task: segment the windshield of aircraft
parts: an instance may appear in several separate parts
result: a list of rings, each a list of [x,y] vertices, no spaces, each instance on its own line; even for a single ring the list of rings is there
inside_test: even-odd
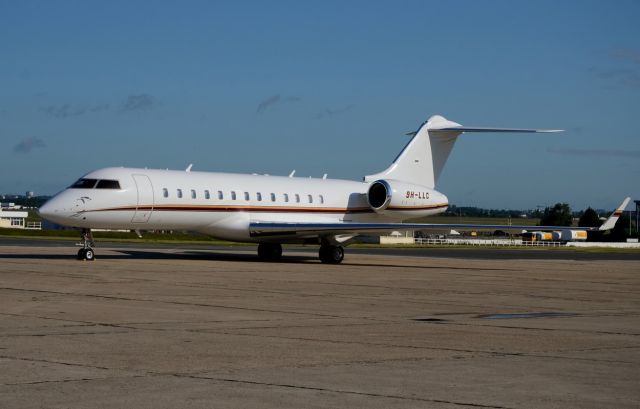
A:
[[[120,183],[116,180],[106,180],[91,179],[81,178],[69,187],[75,189],[94,189],[92,188],[101,189],[120,189]]]
[[[96,186],[96,189],[120,189],[119,181],[115,180],[99,180]]]
[[[70,188],[83,189],[91,189],[96,185],[97,179],[87,179],[81,178],[72,185],[71,184]]]

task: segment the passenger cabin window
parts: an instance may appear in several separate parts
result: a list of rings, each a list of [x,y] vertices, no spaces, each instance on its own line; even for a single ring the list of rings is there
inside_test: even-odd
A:
[[[250,196],[249,192],[244,192],[244,197],[246,201],[249,201],[250,200]]]
[[[313,203],[313,198],[311,194],[309,194],[308,197],[308,201],[309,203]]]
[[[271,193],[270,196],[272,202],[275,202],[276,201],[276,197],[275,193]]]
[[[79,189],[91,189],[96,185],[97,179],[87,179],[81,178],[72,185],[71,184],[70,188]]]
[[[237,192],[233,191],[231,193],[231,198],[232,200],[236,200],[236,193]]]
[[[259,192],[255,194],[257,195],[256,196],[258,201],[262,201],[262,196],[260,192]]]
[[[96,189],[113,189],[118,190],[120,189],[120,185],[118,181],[116,180],[99,180],[96,186]]]
[[[300,198],[299,194],[295,194],[295,199],[298,204],[300,202]]]
[[[289,202],[289,197],[287,193],[286,193],[282,196],[284,196],[284,202]]]
[[[192,189],[191,192],[191,197],[192,199],[196,199],[197,195],[196,196],[196,191]]]
[[[324,204],[324,200],[323,195],[319,195],[319,200],[321,204]]]
[[[164,198],[168,198],[168,190],[167,188],[163,188],[162,190],[163,192],[163,196]]]
[[[219,200],[223,200],[224,196],[222,191],[218,191],[218,198]]]
[[[209,190],[205,190],[204,193],[205,199],[208,199],[206,200],[210,199],[210,194]]]
[[[177,189],[177,196],[178,198],[182,198],[183,196],[182,189]]]

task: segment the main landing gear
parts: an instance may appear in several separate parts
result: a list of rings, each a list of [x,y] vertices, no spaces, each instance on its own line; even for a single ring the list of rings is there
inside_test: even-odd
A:
[[[76,245],[83,246],[79,250],[77,254],[77,259],[91,261],[95,260],[95,253],[92,247],[94,247],[95,243],[92,234],[91,229],[82,229],[81,237],[81,241]]]
[[[327,264],[338,264],[342,262],[344,258],[344,250],[342,246],[338,246],[324,243],[320,246],[319,253],[320,262]],[[265,261],[277,261],[281,259],[282,253],[282,246],[277,243],[259,243],[258,248],[258,254],[259,258]]]
[[[344,258],[344,250],[342,246],[331,245],[325,244],[321,244],[319,251],[319,257],[321,262],[327,264],[338,264],[342,262]]]
[[[281,259],[282,253],[282,246],[277,243],[259,243],[258,248],[258,255],[260,259],[267,261],[277,261]]]

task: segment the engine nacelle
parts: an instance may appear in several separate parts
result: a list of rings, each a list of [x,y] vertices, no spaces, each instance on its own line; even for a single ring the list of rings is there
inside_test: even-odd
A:
[[[405,218],[421,217],[440,213],[446,210],[448,206],[448,200],[445,195],[433,189],[418,185],[392,180],[386,180],[382,179],[373,182],[369,187],[367,194],[367,201],[369,205],[376,213]]]
[[[391,202],[393,196],[392,189],[390,185],[387,181],[383,180],[379,180],[372,183],[368,189],[367,198],[369,206],[375,211],[379,213],[384,212],[387,208]]]

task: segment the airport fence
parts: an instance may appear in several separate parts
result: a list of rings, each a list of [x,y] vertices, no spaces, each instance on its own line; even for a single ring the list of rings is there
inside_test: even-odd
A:
[[[34,230],[42,230],[42,222],[27,222],[25,226],[25,229]]]

